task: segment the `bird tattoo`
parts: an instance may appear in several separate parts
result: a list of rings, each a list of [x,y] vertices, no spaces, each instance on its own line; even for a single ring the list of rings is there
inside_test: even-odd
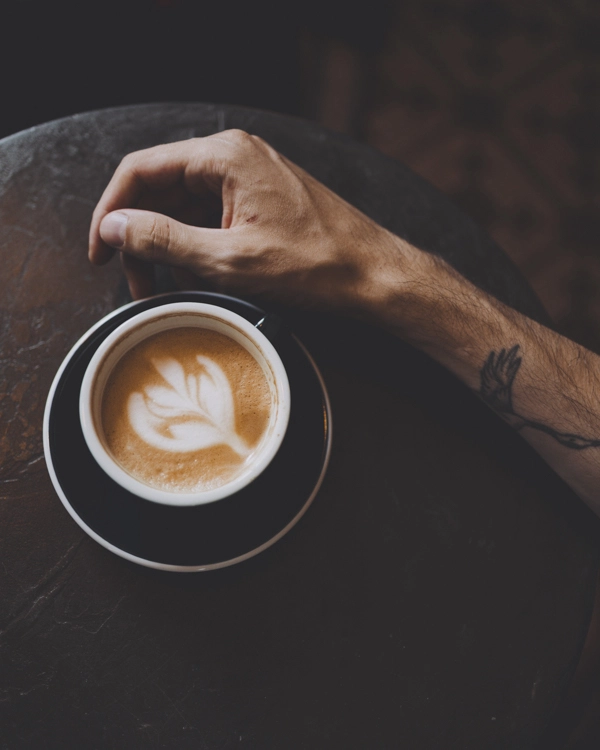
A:
[[[558,431],[545,423],[523,417],[514,410],[512,397],[513,393],[513,384],[521,366],[523,358],[520,354],[520,345],[516,344],[510,349],[503,348],[497,353],[491,350],[480,372],[480,389],[479,394],[484,402],[504,418],[518,431],[527,428],[542,432],[553,438],[565,447],[575,450],[581,450],[600,446],[600,440],[588,438],[572,433]]]

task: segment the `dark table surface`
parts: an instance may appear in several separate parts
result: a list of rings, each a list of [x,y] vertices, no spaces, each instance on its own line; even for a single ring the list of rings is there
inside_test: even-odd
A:
[[[118,263],[98,270],[86,262],[87,234],[93,207],[121,157],[132,150],[237,126],[256,133],[383,225],[429,251],[439,253],[473,281],[534,319],[548,321],[527,285],[502,252],[444,197],[402,166],[368,148],[308,123],[258,111],[198,104],[162,104],[93,112],[40,126],[0,141],[0,244],[2,275],[0,348],[0,748],[310,748],[513,749],[538,747],[575,668],[589,621],[598,561],[590,514],[526,444],[499,421],[463,386],[424,356],[382,332],[332,317],[287,310],[289,322],[321,367],[332,401],[334,436],[331,463],[320,493],[296,527],[270,549],[240,565],[211,573],[177,574],[143,568],[117,557],[86,536],[65,511],[53,489],[43,459],[41,428],[44,404],[53,376],[71,346],[98,319],[128,300]]]

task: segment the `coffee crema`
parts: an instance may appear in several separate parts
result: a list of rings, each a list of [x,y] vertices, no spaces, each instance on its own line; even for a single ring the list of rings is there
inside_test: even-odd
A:
[[[153,334],[136,345],[123,356],[109,376],[102,397],[100,419],[106,446],[118,464],[135,479],[151,487],[169,492],[188,493],[216,489],[236,479],[250,462],[268,428],[273,404],[270,387],[261,365],[244,347],[223,333],[196,327],[180,327]]]

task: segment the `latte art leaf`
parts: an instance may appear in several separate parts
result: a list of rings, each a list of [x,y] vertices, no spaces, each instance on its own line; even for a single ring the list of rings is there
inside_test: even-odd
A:
[[[234,399],[228,378],[220,367],[208,357],[197,354],[196,358],[201,368],[200,374],[186,373],[180,363],[172,358],[150,360],[166,385],[148,385],[142,391],[130,395],[127,406],[130,424],[141,439],[153,447],[170,452],[191,452],[225,444],[243,458],[251,452],[245,441],[236,433]]]

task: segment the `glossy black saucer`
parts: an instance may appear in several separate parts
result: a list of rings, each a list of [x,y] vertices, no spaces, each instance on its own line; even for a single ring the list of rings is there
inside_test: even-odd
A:
[[[184,571],[203,570],[233,564],[256,554],[275,542],[293,526],[311,503],[321,483],[328,461],[331,436],[330,406],[323,381],[314,363],[304,348],[291,333],[281,330],[273,342],[287,370],[291,392],[291,413],[287,433],[279,452],[264,472],[248,486],[229,498],[196,507],[165,506],[136,497],[112,481],[95,462],[86,445],[79,422],[79,394],[84,372],[97,347],[111,331],[134,314],[171,302],[194,301],[219,305],[240,314],[254,324],[264,316],[263,311],[247,302],[223,295],[201,292],[180,292],[163,295],[131,304],[110,314],[84,335],[67,356],[58,372],[48,397],[44,423],[44,446],[48,468],[56,490],[69,513],[85,531],[105,547],[132,561],[153,567]]]

